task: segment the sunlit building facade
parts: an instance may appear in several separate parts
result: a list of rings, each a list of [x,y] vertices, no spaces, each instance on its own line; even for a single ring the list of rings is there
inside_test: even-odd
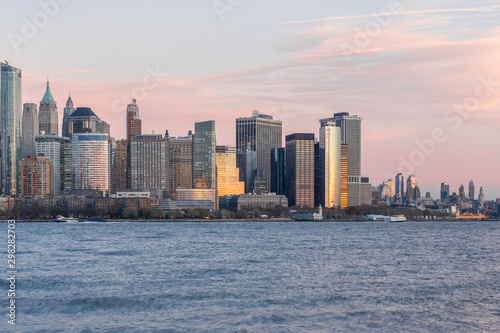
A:
[[[347,172],[348,148],[346,144],[341,144],[341,205],[340,209],[344,209],[348,207],[348,192],[347,194],[348,186],[348,174]]]
[[[239,170],[236,166],[236,148],[233,146],[216,146],[216,156],[217,178],[217,185],[218,195],[221,196],[240,195],[245,193],[245,183],[239,181]]]
[[[96,133],[74,133],[72,136],[72,167],[74,179],[73,180],[75,190],[88,190],[109,191],[109,158],[108,135]]]
[[[216,178],[216,144],[215,121],[211,121],[199,122],[195,123],[194,151],[193,160],[193,187],[200,189],[217,189]]]
[[[319,150],[320,182],[320,203],[323,207],[328,208],[341,207],[341,148],[340,127],[337,127],[332,121],[321,125],[320,132]]]
[[[20,196],[27,198],[52,198],[54,194],[53,187],[54,182],[53,179],[54,169],[49,157],[36,155],[32,156],[26,157],[20,161]]]
[[[314,134],[304,133],[298,133],[286,136],[286,154],[287,176],[287,195],[290,206],[307,207],[314,207],[314,177],[315,173],[314,166],[314,147],[315,143],[314,138]]]

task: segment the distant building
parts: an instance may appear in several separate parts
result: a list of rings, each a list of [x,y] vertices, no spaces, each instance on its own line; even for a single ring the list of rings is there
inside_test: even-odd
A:
[[[120,140],[116,141],[116,145],[112,153],[111,158],[111,192],[116,194],[118,190],[122,190],[128,188],[127,185],[127,140]]]
[[[217,178],[217,185],[218,195],[221,196],[240,195],[245,193],[245,183],[239,181],[239,170],[236,166],[236,148],[233,146],[216,146],[216,156]]]
[[[450,185],[447,183],[441,183],[441,187],[440,196],[441,202],[444,202],[449,200],[450,192]]]
[[[72,136],[72,167],[74,179],[73,180],[74,184],[73,189],[77,191],[80,190],[86,190],[109,191],[109,158],[108,135],[96,133],[74,133]]]
[[[334,122],[323,122],[320,131],[319,151],[320,179],[320,183],[321,187],[320,192],[320,205],[326,208],[341,207],[341,136],[340,127],[337,127]]]
[[[415,189],[417,186],[416,178],[414,175],[410,175],[407,180],[406,202],[408,204],[413,204],[415,201]]]
[[[289,205],[301,207],[314,207],[314,134],[304,133],[298,133],[286,136],[286,146],[287,184]]]
[[[275,193],[268,193],[259,195],[253,194],[249,194],[241,195],[237,197],[237,209],[238,211],[246,207],[255,207],[266,208],[279,206],[284,207],[288,207],[289,202],[285,195],[278,195]]]
[[[45,156],[29,156],[20,161],[20,196],[28,198],[50,198],[54,195],[53,188],[53,179],[54,169],[49,157]]]
[[[286,148],[271,148],[271,192],[280,195],[286,195]]]
[[[341,207],[339,208],[344,209],[348,207],[348,174],[347,170],[348,162],[347,163],[348,157],[348,152],[347,145],[345,144],[341,144]]]
[[[170,152],[170,171],[171,175],[170,180],[170,193],[174,193],[177,188],[191,189],[193,186],[193,136],[190,130],[187,137],[171,137],[169,146]]]
[[[388,186],[390,190],[388,196],[390,198],[394,197],[396,195],[396,191],[395,182],[392,180],[390,179],[386,181],[382,184]]]
[[[7,195],[14,195],[18,194],[19,164],[18,164],[22,157],[22,148],[21,133],[22,127],[21,123],[22,117],[22,71],[5,63],[0,63],[0,112],[1,160],[1,193]]]
[[[23,107],[22,126],[22,145],[23,157],[31,156],[36,154],[35,138],[39,133],[39,126],[37,110],[37,105],[33,103],[25,103]]]
[[[71,136],[69,132],[69,128],[68,119],[72,114],[75,110],[73,102],[71,98],[71,96],[69,96],[64,109],[63,119],[62,130],[62,136],[71,139]]]
[[[181,201],[204,200],[208,200],[214,203],[215,210],[218,210],[218,197],[216,189],[176,189],[174,196],[175,201]]]
[[[402,197],[406,196],[405,195],[404,186],[404,177],[402,173],[398,173],[396,176],[395,181],[395,195],[399,195]]]
[[[127,105],[126,112],[126,141],[128,145],[127,148],[127,168],[126,166],[127,174],[126,176],[127,180],[127,188],[132,188],[131,161],[131,148],[132,140],[135,140],[136,136],[142,134],[142,122],[139,115],[139,108],[134,98],[131,103]]]
[[[70,140],[67,138],[54,135],[43,135],[35,137],[36,145],[36,154],[49,157],[53,167],[53,195],[61,195],[65,188],[64,180],[68,171],[68,165],[66,164],[71,162],[71,160],[67,161],[68,156],[65,153],[65,145],[70,145]],[[71,163],[69,167],[71,169]]]
[[[215,121],[211,121],[199,122],[195,123],[194,151],[193,158],[193,187],[200,189],[217,189],[216,178],[216,142]]]
[[[75,133],[97,133],[97,122],[100,120],[94,112],[90,108],[86,107],[79,107],[67,118],[68,126],[68,134],[70,137]]]
[[[268,115],[262,114],[255,109],[251,117],[236,118],[236,149],[241,152],[247,150],[256,151],[256,170],[262,170],[262,178],[261,183],[265,183],[266,187],[265,192],[269,191],[271,182],[271,158],[270,153],[272,148],[282,148],[282,121],[273,119],[273,117]],[[237,167],[242,168],[239,161]],[[244,181],[248,184],[248,179]]]
[[[480,190],[478,200],[481,207],[483,207],[485,202],[485,199],[483,187],[481,187]]]
[[[469,197],[468,195],[469,200],[475,200],[475,190],[474,181],[472,180],[470,180],[469,185]]]
[[[39,129],[41,133],[48,135],[52,134],[58,136],[58,117],[57,104],[52,95],[50,90],[49,81],[47,81],[46,91],[40,104],[38,119],[39,117]]]
[[[130,153],[131,165],[131,184],[132,188],[158,189],[169,190],[169,147],[168,138],[163,138],[162,135],[149,134],[147,135],[138,135],[132,140]]]

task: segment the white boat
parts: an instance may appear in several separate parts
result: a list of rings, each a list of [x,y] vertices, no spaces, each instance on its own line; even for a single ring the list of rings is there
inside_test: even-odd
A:
[[[70,217],[65,217],[61,215],[58,215],[55,220],[57,222],[61,222],[59,223],[66,222],[79,222],[79,220],[78,218]]]
[[[403,215],[394,215],[390,216],[376,215],[367,215],[365,218],[365,220],[369,221],[384,222],[406,222],[406,217]]]

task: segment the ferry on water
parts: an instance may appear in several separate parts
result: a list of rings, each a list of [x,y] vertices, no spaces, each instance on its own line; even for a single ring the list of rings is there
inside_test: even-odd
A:
[[[390,216],[376,215],[367,215],[365,218],[365,220],[369,221],[388,222],[405,222],[407,221],[405,216],[403,215],[394,215]]]
[[[61,215],[58,215],[55,220],[55,221],[60,223],[67,222],[79,222],[79,220],[78,218],[70,217],[65,217]]]

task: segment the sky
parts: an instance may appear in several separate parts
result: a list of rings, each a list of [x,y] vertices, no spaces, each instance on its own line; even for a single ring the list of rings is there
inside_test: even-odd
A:
[[[449,182],[453,192],[474,179],[477,195],[482,185],[487,199],[493,200],[500,196],[500,178],[497,173],[500,162],[500,5],[495,1],[458,1],[437,0],[385,1],[213,0],[167,1],[154,0],[132,1],[59,0],[17,1],[1,0],[3,13],[0,22],[0,58],[23,70],[23,103],[38,103],[44,95],[47,77],[61,117],[69,93],[76,107],[91,107],[96,114],[111,125],[111,135],[117,139],[125,137],[125,106],[135,97],[139,106],[144,133],[163,133],[168,129],[170,136],[185,136],[197,121],[216,119],[217,145],[235,145],[235,117],[250,116],[254,109],[283,120],[283,134],[314,133],[318,136],[320,119],[332,116],[335,112],[348,112],[362,117],[362,172],[375,186],[399,173],[416,175],[418,184],[424,194],[428,191],[438,198],[440,182]]]

